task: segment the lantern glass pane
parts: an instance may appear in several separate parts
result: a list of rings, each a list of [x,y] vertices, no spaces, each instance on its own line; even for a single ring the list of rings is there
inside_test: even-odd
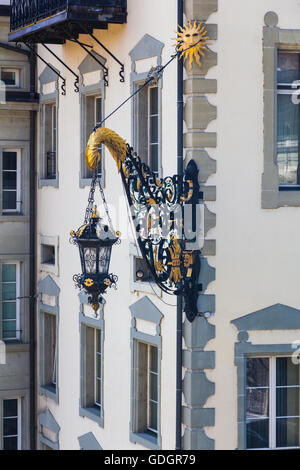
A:
[[[111,253],[111,246],[103,246],[99,248],[99,273],[102,274],[107,274],[109,270],[110,259]]]
[[[96,248],[84,248],[84,256],[85,268],[86,274],[95,274],[96,272]]]

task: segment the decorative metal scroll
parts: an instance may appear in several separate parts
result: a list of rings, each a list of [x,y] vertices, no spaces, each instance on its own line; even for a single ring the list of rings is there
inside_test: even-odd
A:
[[[198,179],[198,170],[194,160],[190,161],[183,176],[176,175],[160,179],[143,163],[130,146],[127,146],[127,156],[120,169],[122,179],[126,192],[142,256],[145,259],[155,281],[162,290],[170,294],[183,295],[185,300],[185,312],[189,321],[193,321],[198,312],[197,305],[198,293],[201,287],[198,283],[200,268],[200,251],[197,247],[197,225],[199,226],[197,219],[197,207],[200,197]]]

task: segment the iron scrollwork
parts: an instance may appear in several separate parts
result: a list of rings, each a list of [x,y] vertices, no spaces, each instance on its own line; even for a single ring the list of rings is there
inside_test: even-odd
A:
[[[161,179],[144,164],[129,145],[127,148],[127,156],[120,169],[122,179],[128,199],[141,253],[147,264],[155,281],[164,292],[183,296],[185,301],[184,310],[189,321],[193,321],[198,312],[197,307],[198,292],[202,288],[198,283],[200,268],[200,251],[197,247],[197,207],[200,197],[198,179],[198,170],[194,160],[190,161],[183,176],[175,175]]]

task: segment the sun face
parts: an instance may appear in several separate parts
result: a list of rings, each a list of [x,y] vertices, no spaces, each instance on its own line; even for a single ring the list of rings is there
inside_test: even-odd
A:
[[[192,24],[190,20],[188,24],[184,24],[184,27],[179,26],[180,31],[177,32],[178,37],[176,38],[177,44],[177,51],[181,53],[180,58],[184,58],[185,62],[189,58],[189,70],[191,70],[194,59],[201,69],[201,58],[205,58],[205,52],[208,48],[210,38],[205,24],[201,22],[197,25],[196,21]]]

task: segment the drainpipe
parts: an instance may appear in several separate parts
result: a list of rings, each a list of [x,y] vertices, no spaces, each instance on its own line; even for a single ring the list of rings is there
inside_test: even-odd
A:
[[[182,354],[183,316],[182,312],[183,308],[183,301],[182,296],[178,296],[177,301],[177,354],[176,377],[176,450],[181,450],[182,446],[181,440],[182,416]],[[177,62],[177,175],[183,175],[183,62],[178,55]],[[177,19],[178,25],[183,26],[183,6],[184,0],[177,0]]]
[[[29,268],[30,298],[29,327],[30,333],[30,450],[36,450],[36,372],[35,368],[36,364],[35,352],[36,344],[36,323],[35,319],[36,307],[36,271],[35,267],[36,249],[36,181],[35,144],[36,138],[36,111],[30,111],[30,190],[30,220],[29,224],[30,240],[30,264]],[[30,91],[33,98],[36,89],[36,63],[35,54],[31,53],[30,58]]]

